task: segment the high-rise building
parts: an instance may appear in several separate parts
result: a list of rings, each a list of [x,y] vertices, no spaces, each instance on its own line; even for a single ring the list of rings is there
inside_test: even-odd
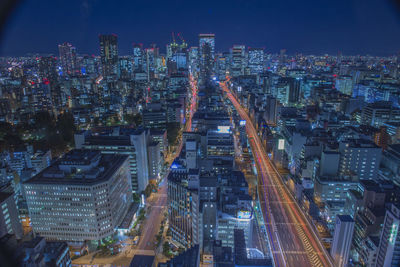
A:
[[[38,62],[39,72],[39,76],[42,82],[46,84],[56,82],[58,76],[56,68],[56,58],[51,56],[48,56],[44,57],[40,57]]]
[[[230,73],[232,77],[237,77],[243,75],[244,75],[245,61],[245,46],[243,45],[235,45],[231,50],[231,62]]]
[[[200,74],[202,79],[208,79],[212,72],[214,62],[215,54],[215,34],[199,34],[199,56]]]
[[[253,74],[259,74],[263,72],[264,68],[264,49],[262,48],[248,48],[248,66],[250,69],[250,73]]]
[[[396,122],[400,122],[400,109],[395,107],[391,102],[383,101],[379,101],[381,102],[377,102],[369,104],[362,109],[361,116],[361,123],[369,125],[376,127],[380,127],[385,123],[389,121]]]
[[[80,242],[87,240],[98,241],[111,236],[124,219],[132,203],[131,179],[129,169],[129,157],[125,155],[102,155],[100,151],[88,150],[72,150],[47,168],[23,184],[31,222],[34,233],[51,240],[58,240]]]
[[[194,72],[195,70],[197,73],[199,66],[199,48],[197,47],[190,47],[188,56],[189,58],[189,65],[190,69]]]
[[[347,266],[351,244],[353,234],[354,224],[354,220],[348,215],[337,215],[335,228],[333,240],[331,248],[331,254],[336,266],[343,267]]]
[[[382,154],[382,149],[372,142],[372,141],[360,139],[353,139],[351,140],[344,141],[339,144],[339,149],[341,154],[339,171],[342,176],[345,176],[351,174],[356,174],[359,179],[364,179],[371,180],[377,177]]]
[[[118,71],[119,77],[126,79],[128,79],[132,76],[133,68],[133,63],[130,57],[125,56],[120,58],[119,59],[119,67]]]
[[[69,43],[65,42],[65,43],[59,45],[58,44],[60,61],[62,69],[62,73],[65,75],[66,74],[71,75],[69,74],[74,74],[77,69],[76,52],[76,48],[74,47]]]
[[[150,128],[162,129],[166,130],[167,117],[166,110],[162,107],[160,103],[149,103],[143,111],[143,122],[145,126],[145,127]]]
[[[228,132],[223,132],[225,128],[220,128],[220,130],[218,131],[211,130],[207,131],[207,158],[229,157],[234,157],[234,143],[232,134]],[[227,127],[229,128],[229,126],[225,126]]]
[[[22,233],[22,228],[21,223],[19,217],[18,211],[13,193],[4,192],[0,192],[0,238],[7,234],[14,234],[17,239],[21,239],[23,234]]]
[[[133,47],[133,57],[134,67],[134,71],[139,71],[139,72],[144,70],[143,67],[144,56],[143,49],[143,45],[141,44],[134,44]]]
[[[272,125],[276,125],[277,115],[277,99],[271,95],[268,95],[267,97],[265,111],[265,115],[264,117],[267,123]]]
[[[158,48],[154,46],[150,48],[147,48],[146,51],[146,71],[148,79],[149,82],[151,77],[153,77],[156,70],[157,64],[158,52]]]
[[[391,267],[400,266],[400,236],[399,232],[400,216],[400,205],[390,204],[389,208],[386,212],[384,223],[380,238],[378,254],[377,258],[376,267]]]
[[[160,146],[159,142],[150,142],[147,147],[148,155],[149,180],[150,179],[158,179],[161,172],[162,163],[160,155]]]
[[[352,96],[353,82],[353,80],[351,76],[348,76],[344,75],[339,77],[338,77],[335,82],[335,86],[337,90],[338,90],[344,94]]]
[[[188,179],[188,174],[185,168],[181,168],[177,162],[173,162],[172,169],[168,176],[168,184],[169,224],[171,231],[172,239],[185,247],[189,248],[199,243],[199,199],[198,188],[193,188],[187,183]]]
[[[118,50],[117,35],[113,34],[111,35],[99,35],[100,47],[100,55],[101,59],[102,69],[103,76],[108,76],[117,75],[118,73]]]
[[[136,193],[142,192],[148,184],[149,171],[148,170],[148,158],[146,134],[145,131],[140,129],[141,130],[134,130],[125,134],[120,134],[112,136],[104,135],[88,135],[86,132],[75,134],[75,144],[76,148],[81,148],[97,150],[104,154],[110,154],[125,155],[129,156],[129,166],[131,179],[132,191]]]

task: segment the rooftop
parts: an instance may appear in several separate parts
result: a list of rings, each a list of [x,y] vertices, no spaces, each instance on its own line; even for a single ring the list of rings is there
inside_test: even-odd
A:
[[[354,221],[350,215],[337,215],[337,218],[342,222],[354,222]]]
[[[50,184],[83,185],[89,185],[99,183],[105,181],[110,178],[115,171],[129,158],[125,155],[106,154],[108,155],[101,154],[99,151],[89,150],[80,150],[76,149],[71,151],[58,160],[53,164],[36,175],[24,183],[27,184]]]

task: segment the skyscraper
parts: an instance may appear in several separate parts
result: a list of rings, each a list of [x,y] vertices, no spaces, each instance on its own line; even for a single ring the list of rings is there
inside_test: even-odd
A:
[[[108,76],[117,75],[118,71],[118,52],[117,35],[113,34],[111,35],[99,35],[100,47],[100,55],[101,59],[102,69],[103,76]]]
[[[134,44],[133,47],[133,57],[134,67],[134,71],[143,71],[143,45],[141,44]]]
[[[59,51],[59,55],[63,74],[73,74],[77,68],[76,63],[76,48],[71,45],[70,43],[65,42],[62,44],[58,45]]]
[[[264,49],[262,48],[249,48],[248,51],[248,66],[250,69],[251,74],[258,74],[263,72],[264,56]]]
[[[208,78],[211,74],[214,61],[215,53],[215,34],[199,34],[199,54],[200,72],[201,78],[205,79]]]
[[[349,255],[354,226],[354,220],[348,215],[337,215],[336,219],[336,223],[333,240],[331,250],[331,254],[336,266],[341,267],[347,266]]]
[[[245,46],[243,45],[235,45],[231,50],[231,73],[232,77],[236,77],[244,74],[245,60]]]

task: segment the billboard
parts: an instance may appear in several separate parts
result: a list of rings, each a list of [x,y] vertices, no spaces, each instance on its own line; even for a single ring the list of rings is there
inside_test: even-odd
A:
[[[217,128],[217,132],[220,133],[230,133],[230,126],[218,126]]]
[[[285,143],[284,139],[279,139],[278,142],[278,150],[283,150],[284,149],[284,145]]]
[[[252,212],[247,210],[240,210],[237,215],[238,219],[251,219],[252,217]]]
[[[245,126],[246,124],[246,120],[240,120],[240,123],[239,121],[240,126]]]

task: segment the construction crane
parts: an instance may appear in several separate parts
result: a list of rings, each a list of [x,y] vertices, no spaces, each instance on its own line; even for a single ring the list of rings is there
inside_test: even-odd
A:
[[[181,35],[181,33],[178,33],[178,37],[181,39],[182,43],[182,44],[179,46],[183,49],[187,48],[187,44]]]

